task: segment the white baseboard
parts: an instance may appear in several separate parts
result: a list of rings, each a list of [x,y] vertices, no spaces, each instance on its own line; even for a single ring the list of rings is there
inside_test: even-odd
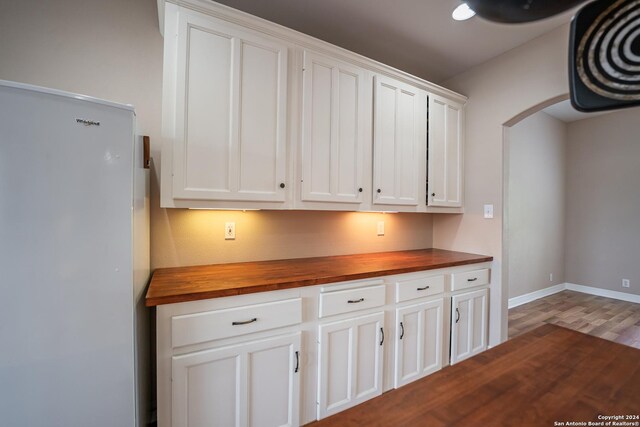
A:
[[[570,283],[563,283],[543,289],[527,294],[509,299],[508,304],[509,309],[531,302],[536,300],[565,290],[569,290],[588,294],[610,298],[635,303],[640,303],[640,295],[631,294],[588,286],[581,285]]]
[[[640,303],[640,295],[638,295],[622,292],[615,291],[593,287],[581,285],[570,283],[565,283],[565,289],[589,294],[599,296],[615,299],[621,300],[634,303]]]
[[[510,309],[539,299],[565,290],[565,282],[560,284],[556,285],[536,291],[523,295],[516,297],[510,298],[508,301],[508,308]]]

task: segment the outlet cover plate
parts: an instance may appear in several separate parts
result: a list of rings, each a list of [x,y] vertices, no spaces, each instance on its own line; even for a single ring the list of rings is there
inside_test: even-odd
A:
[[[485,204],[483,210],[485,219],[490,219],[494,218],[494,208],[493,204]]]
[[[235,222],[228,222],[226,223],[225,224],[225,240],[235,240],[236,235],[235,232]]]

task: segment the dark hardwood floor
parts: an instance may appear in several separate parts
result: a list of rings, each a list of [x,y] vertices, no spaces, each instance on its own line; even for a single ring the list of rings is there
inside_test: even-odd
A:
[[[557,325],[640,349],[640,304],[633,303],[571,291],[564,291],[509,310],[509,339],[548,323]]]
[[[335,426],[410,426],[441,427],[464,426],[476,427],[511,426],[553,427],[555,422],[598,422],[598,415],[640,415],[640,350],[550,324],[546,324],[472,358],[403,387],[389,392],[348,410],[309,425],[314,427]]]

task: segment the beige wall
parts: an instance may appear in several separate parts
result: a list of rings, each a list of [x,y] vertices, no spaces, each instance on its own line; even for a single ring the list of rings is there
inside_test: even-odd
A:
[[[469,96],[466,113],[465,180],[465,214],[461,216],[436,215],[434,219],[433,242],[435,247],[493,255],[495,259],[493,267],[490,300],[490,344],[495,345],[507,339],[507,286],[503,281],[503,220],[502,216],[503,182],[503,125],[522,113],[540,104],[568,93],[567,66],[568,26],[563,26],[447,81],[443,85]],[[486,202],[494,204],[495,219],[483,219],[483,206]]]
[[[428,214],[393,214],[342,212],[286,211],[207,211],[176,209],[158,210],[152,236],[152,247],[163,249],[155,254],[156,262],[163,266],[186,265],[306,257],[420,248],[431,247],[432,218]],[[224,222],[236,222],[236,240],[224,241]],[[377,221],[385,221],[385,236],[377,236]]]
[[[508,155],[507,194],[507,215],[508,237],[507,248],[509,256],[508,271],[509,298],[520,296],[555,285],[564,283],[565,257],[565,170],[566,124],[542,112],[538,112],[521,121],[509,129],[505,139],[505,151]]]
[[[156,4],[155,0],[108,0],[61,0],[51,1],[29,0],[3,0],[0,6],[0,79],[10,80],[81,93],[118,102],[135,104],[140,131],[158,141],[160,127],[163,40],[158,31]]]
[[[566,282],[640,295],[640,109],[636,108],[570,123],[568,127],[567,166]],[[622,278],[630,279],[632,286],[628,289],[620,287]]]

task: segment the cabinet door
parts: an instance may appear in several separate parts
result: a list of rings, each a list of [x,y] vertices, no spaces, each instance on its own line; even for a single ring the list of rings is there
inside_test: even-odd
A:
[[[238,426],[244,425],[246,418],[244,404],[246,400],[246,372],[243,361],[243,346],[235,346],[225,348],[205,351],[179,356],[174,356],[172,360],[172,427]]]
[[[381,394],[382,390],[382,350],[384,342],[384,312],[319,325],[319,363],[318,418],[321,419],[372,398]]]
[[[418,206],[419,191],[424,191],[426,161],[425,157],[426,141],[426,115],[427,101],[426,92],[410,85],[384,76],[375,76],[374,109],[374,155],[373,198],[374,204],[408,205]]]
[[[399,387],[436,371],[442,367],[442,329],[443,299],[409,306],[396,309],[397,333],[395,359],[395,388]]]
[[[451,341],[451,365],[479,353],[485,350],[487,346],[486,338],[487,334],[487,288],[476,291],[454,296],[452,298]]]
[[[247,407],[247,425],[252,427],[299,426],[300,341],[301,333],[294,335],[246,345],[247,357],[247,380],[248,384]]]
[[[287,47],[268,37],[198,13],[180,9],[178,23],[177,46],[175,139],[173,145],[173,197],[179,199],[191,199],[237,201],[285,201],[285,192],[281,185],[285,183],[286,161],[286,135]]]
[[[300,332],[286,336],[172,357],[172,427],[253,426],[297,426],[299,422],[299,370]]]
[[[302,176],[301,201],[360,203],[365,183],[363,173],[365,150],[365,128],[367,121],[367,114],[371,114],[366,95],[365,74],[364,69],[309,51],[304,51],[302,131]]]
[[[428,148],[428,189],[427,200],[429,206],[462,207],[462,154],[463,120],[462,105],[435,95],[429,95]]]

